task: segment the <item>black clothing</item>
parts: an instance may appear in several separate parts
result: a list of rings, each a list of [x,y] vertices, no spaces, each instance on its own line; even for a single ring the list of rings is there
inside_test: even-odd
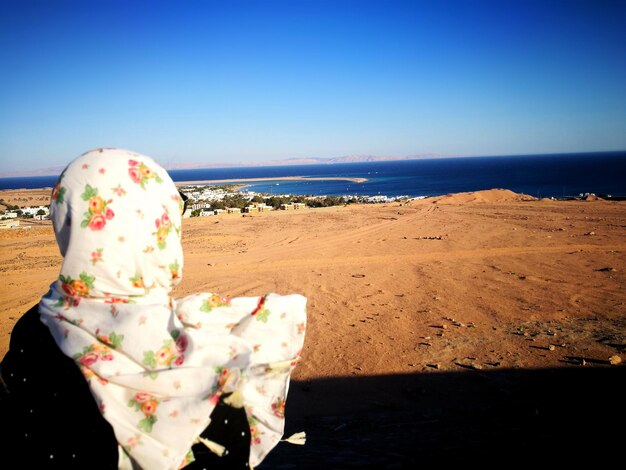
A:
[[[91,394],[88,384],[74,361],[60,351],[48,329],[40,320],[37,306],[33,306],[16,324],[11,335],[10,348],[1,363],[0,418],[9,438],[3,442],[4,457],[10,464],[5,468],[72,469],[118,469],[118,446],[112,428],[100,413],[98,405]],[[250,448],[250,433],[245,410],[233,408],[220,401],[211,416],[211,424],[201,435],[226,447],[229,452],[221,458],[202,445],[192,446],[197,460],[185,469],[205,469],[247,468]]]

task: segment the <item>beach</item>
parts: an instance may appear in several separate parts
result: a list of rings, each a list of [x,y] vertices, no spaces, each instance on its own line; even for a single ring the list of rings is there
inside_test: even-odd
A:
[[[309,324],[301,364],[296,368],[287,406],[288,432],[305,430],[313,437],[305,447],[281,445],[268,461],[268,468],[313,468],[311,460],[326,456],[340,468],[382,468],[393,461],[409,465],[419,450],[430,459],[453,458],[450,450],[464,451],[466,456],[494,455],[541,445],[546,439],[575,456],[581,439],[593,448],[601,438],[608,445],[603,456],[615,450],[616,436],[603,429],[607,412],[619,423],[624,414],[617,379],[626,369],[615,358],[626,359],[626,202],[539,200],[502,189],[383,204],[358,204],[326,208],[185,219],[183,224],[184,280],[174,293],[175,297],[206,290],[229,296],[251,296],[268,292],[301,293],[308,297]],[[0,358],[7,352],[12,326],[41,297],[58,274],[61,260],[50,225],[24,230],[0,230]],[[569,438],[575,428],[578,438]]]

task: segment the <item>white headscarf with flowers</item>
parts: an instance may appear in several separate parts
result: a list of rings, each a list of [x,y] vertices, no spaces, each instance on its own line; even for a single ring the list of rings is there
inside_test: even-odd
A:
[[[138,466],[142,468],[176,469],[192,461],[191,445],[210,422],[210,415],[222,393],[235,392],[247,413],[252,435],[250,464],[257,465],[281,438],[284,424],[284,407],[290,373],[299,358],[304,336],[306,299],[299,295],[250,297],[227,300],[206,292],[175,300],[168,295],[182,277],[181,215],[182,201],[168,173],[147,156],[119,149],[98,149],[84,154],[69,164],[52,192],[51,213],[57,241],[64,259],[59,277],[38,305],[42,322],[48,326],[59,348],[75,361],[85,377],[101,411],[114,430],[120,449],[120,468]]]

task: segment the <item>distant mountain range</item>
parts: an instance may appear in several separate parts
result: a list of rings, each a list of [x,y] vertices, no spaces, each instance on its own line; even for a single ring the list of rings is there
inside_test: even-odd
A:
[[[362,155],[355,155],[336,157],[329,157],[325,158],[321,157],[295,158],[276,160],[270,160],[259,162],[231,162],[209,163],[172,163],[164,165],[167,169],[219,168],[232,167],[247,167],[270,166],[297,165],[332,164],[341,163],[352,163],[363,162],[386,161],[413,160],[432,158],[442,158],[458,156],[459,155],[427,154],[418,154],[420,155],[402,156],[384,156]]]
[[[329,164],[386,161],[413,160],[432,158],[442,158],[458,156],[459,155],[427,154],[418,154],[420,155],[402,156],[403,157],[393,156],[353,155],[337,157],[332,157],[324,158],[320,157],[302,158],[293,158],[278,160],[271,160],[259,162],[194,162],[190,163],[178,162],[165,163],[163,166],[168,170],[175,169],[223,168],[232,167],[249,167],[268,166],[301,165]],[[60,174],[64,167],[58,166],[25,171],[5,172],[0,172],[0,177],[28,177],[56,175]]]
[[[58,175],[63,171],[64,167],[62,166],[52,166],[54,167],[49,167],[32,170],[28,170],[8,172],[0,172],[0,178],[25,177],[52,176]]]

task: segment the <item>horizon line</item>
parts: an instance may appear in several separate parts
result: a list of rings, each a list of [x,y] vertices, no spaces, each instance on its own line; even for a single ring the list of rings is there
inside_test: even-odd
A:
[[[198,170],[218,168],[248,168],[257,167],[321,165],[380,162],[389,161],[410,161],[434,159],[461,158],[490,158],[513,157],[526,157],[593,154],[624,153],[626,149],[620,150],[603,150],[568,152],[505,154],[482,155],[478,154],[437,154],[431,153],[406,156],[351,155],[339,157],[315,157],[289,158],[277,160],[268,160],[256,162],[226,162],[206,163],[188,162],[161,164],[166,171],[179,170]],[[17,178],[58,176],[66,166],[55,166],[30,170],[6,172],[0,172],[0,179]]]

